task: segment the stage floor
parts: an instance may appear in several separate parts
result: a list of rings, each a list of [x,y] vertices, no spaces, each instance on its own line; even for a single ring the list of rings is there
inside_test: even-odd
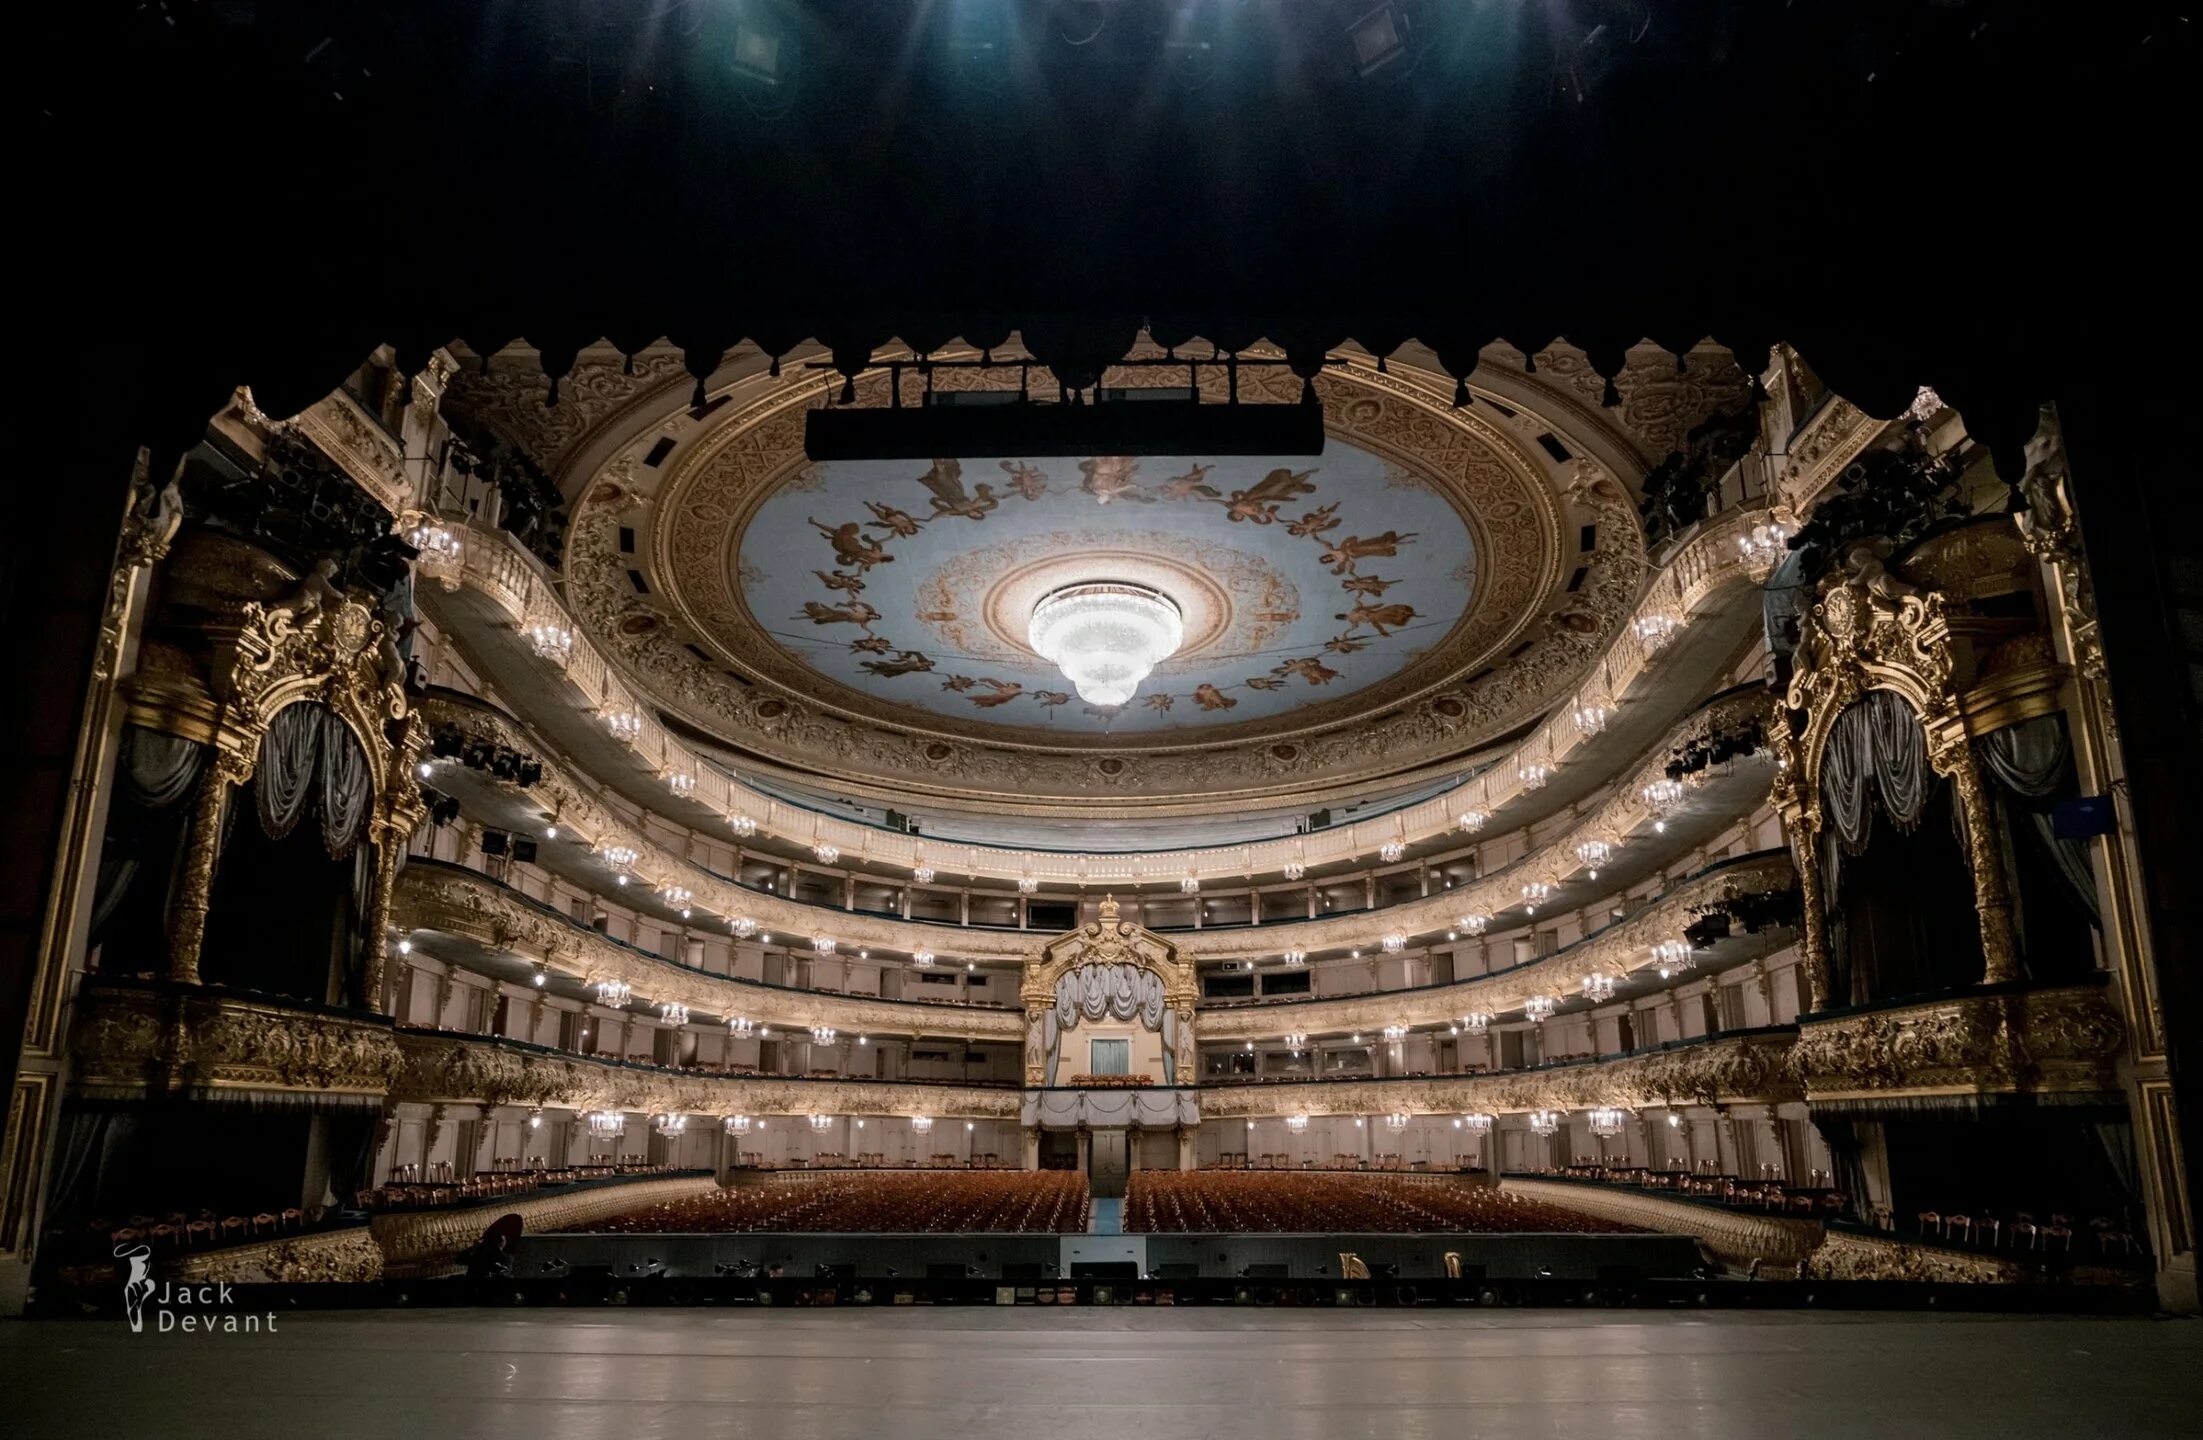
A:
[[[318,1313],[277,1316],[275,1334],[132,1335],[121,1321],[0,1322],[0,1387],[9,1435],[25,1437],[438,1437],[801,1437],[805,1440],[977,1440],[1025,1434],[1079,1440],[1165,1435],[1221,1440],[1403,1440],[1466,1435],[1717,1440],[1848,1436],[2027,1437],[2192,1435],[2203,1406],[2203,1322],[1794,1312],[1628,1313],[926,1308],[921,1310]]]

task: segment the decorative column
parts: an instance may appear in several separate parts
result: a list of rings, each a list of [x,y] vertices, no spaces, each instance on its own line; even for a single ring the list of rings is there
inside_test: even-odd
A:
[[[180,983],[199,984],[199,966],[212,887],[219,859],[230,786],[243,783],[252,773],[252,758],[222,745],[217,739],[195,798],[176,900],[169,916],[170,961],[169,978]]]
[[[1021,1168],[1028,1171],[1037,1171],[1039,1167],[1040,1132],[1037,1126],[1021,1128]]]
[[[1993,984],[2013,980],[2019,975],[2012,925],[2012,908],[1999,837],[1976,757],[1961,725],[1954,723],[1946,733],[1948,738],[1929,752],[1932,767],[1952,780],[1965,826],[1969,863],[1972,870],[1984,963],[1983,983]]]
[[[1091,1142],[1091,1132],[1086,1126],[1082,1125],[1075,1130],[1076,1156],[1076,1167],[1080,1174],[1090,1174]]]
[[[1183,1172],[1198,1169],[1197,1132],[1191,1127],[1179,1125],[1174,1127],[1178,1156],[1178,1169]]]

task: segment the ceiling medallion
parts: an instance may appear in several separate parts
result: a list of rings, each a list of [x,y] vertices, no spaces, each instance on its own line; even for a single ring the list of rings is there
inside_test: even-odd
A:
[[[1065,586],[1041,598],[1034,606],[1028,636],[1034,649],[1065,673],[1082,699],[1099,707],[1123,706],[1157,665],[1177,651],[1185,636],[1179,606],[1159,591],[1129,582],[1101,581]]]

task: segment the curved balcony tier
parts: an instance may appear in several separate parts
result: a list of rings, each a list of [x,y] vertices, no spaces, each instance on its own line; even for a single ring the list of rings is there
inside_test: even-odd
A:
[[[882,1000],[799,987],[780,986],[700,970],[613,939],[474,871],[448,863],[415,859],[400,873],[393,910],[415,945],[436,958],[494,974],[496,958],[518,956],[524,968],[543,961],[557,985],[578,994],[601,981],[625,982],[639,1001],[682,1004],[703,1017],[737,1018],[793,1030],[824,1025],[847,1033],[1022,1043],[1023,1012],[1006,1008],[914,1000]],[[507,978],[528,979],[525,968]]]
[[[1477,773],[1440,795],[1370,818],[1298,836],[1150,853],[1067,853],[946,841],[824,814],[747,784],[657,721],[647,690],[629,681],[579,627],[547,571],[509,534],[460,526],[462,557],[453,590],[423,592],[423,603],[440,625],[462,642],[473,664],[563,751],[639,806],[693,828],[728,834],[735,816],[801,846],[829,844],[846,854],[905,871],[920,865],[1010,884],[1029,877],[1047,886],[1100,888],[1193,879],[1222,881],[1350,862],[1393,840],[1412,847],[1455,830],[1464,812],[1477,811],[1512,829],[1553,813],[1637,753],[1691,695],[1703,692],[1757,621],[1758,606],[1740,602],[1769,572],[1737,542],[1770,513],[1755,501],[1704,523],[1656,575],[1633,616],[1577,689],[1528,733],[1497,752],[1439,757],[1355,787],[1331,786],[1246,802],[1274,812],[1282,802],[1315,807],[1420,786],[1472,769]],[[1586,735],[1572,717],[1591,701],[1612,708],[1606,729]],[[1647,642],[1636,622],[1664,618],[1680,623],[1671,638]],[[967,803],[1018,813],[1018,796],[972,796]],[[613,713],[635,717],[630,738],[614,739],[603,719]],[[530,632],[561,635],[564,654],[539,655]],[[678,796],[665,783],[675,775],[693,782]],[[1522,777],[1541,767],[1552,777],[1534,786]],[[879,794],[882,804],[908,804],[908,795]]]

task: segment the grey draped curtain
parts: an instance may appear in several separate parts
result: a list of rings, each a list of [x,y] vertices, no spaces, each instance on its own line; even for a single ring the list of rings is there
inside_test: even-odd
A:
[[[179,801],[191,792],[203,766],[205,747],[183,737],[132,725],[124,733],[120,770],[123,792],[135,803],[148,810],[160,810]]]
[[[255,807],[263,828],[271,840],[287,838],[318,795],[322,842],[333,860],[351,854],[363,828],[373,790],[372,774],[366,754],[348,725],[326,706],[311,702],[296,702],[275,713],[263,738],[254,772]]]
[[[1820,778],[1825,826],[1836,835],[1846,853],[1857,854],[1864,850],[1871,834],[1872,816],[1866,793],[1870,784],[1892,822],[1907,833],[1916,827],[1926,806],[1932,775],[1928,763],[1925,736],[1915,711],[1897,694],[1886,690],[1872,690],[1840,714],[1832,726],[1822,755]]]
[[[2047,805],[2067,783],[2071,757],[2069,741],[2062,717],[2051,713],[1987,734],[1977,744],[1977,752],[1990,775],[2013,795],[2029,803],[2025,810],[2034,836],[2055,862],[2058,871],[2093,923],[2101,926],[2098,899],[2086,841],[2056,837]],[[2011,827],[2007,827],[2008,843],[2018,843]]]

